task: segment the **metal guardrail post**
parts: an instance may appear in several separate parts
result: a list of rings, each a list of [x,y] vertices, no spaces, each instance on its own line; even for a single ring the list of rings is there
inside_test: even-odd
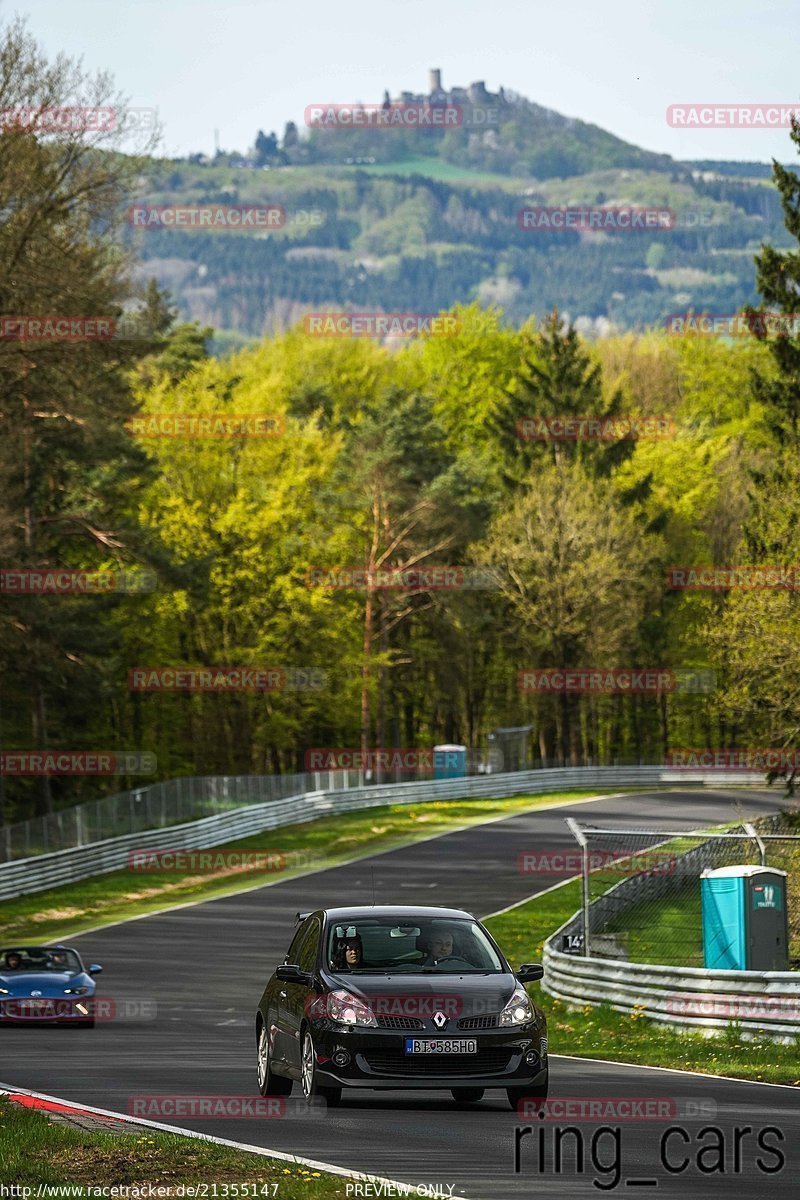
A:
[[[765,868],[766,864],[766,845],[755,828],[751,823],[743,822],[742,827],[746,833],[750,835],[758,847],[760,855],[761,861],[760,865]]]
[[[582,892],[583,898],[582,902],[583,914],[583,957],[589,957],[589,925],[590,903],[589,874],[589,843],[578,823],[572,818],[566,818],[566,823],[582,850]]]

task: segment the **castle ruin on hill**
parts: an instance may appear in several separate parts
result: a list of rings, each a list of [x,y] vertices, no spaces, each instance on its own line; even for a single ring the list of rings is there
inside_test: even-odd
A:
[[[486,89],[484,81],[473,82],[467,87],[457,87],[447,90],[442,87],[441,69],[436,68],[429,71],[429,92],[421,94],[404,91],[390,103],[400,104],[419,104],[423,103],[440,105],[451,104],[464,106],[476,105],[504,104],[508,102],[504,89],[500,88],[498,93],[491,93]],[[388,91],[385,95],[385,100],[390,100]]]

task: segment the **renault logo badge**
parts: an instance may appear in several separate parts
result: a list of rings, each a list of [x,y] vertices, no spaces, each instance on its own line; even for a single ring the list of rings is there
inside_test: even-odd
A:
[[[443,1012],[437,1011],[432,1018],[434,1025],[440,1030],[447,1024],[447,1017]]]

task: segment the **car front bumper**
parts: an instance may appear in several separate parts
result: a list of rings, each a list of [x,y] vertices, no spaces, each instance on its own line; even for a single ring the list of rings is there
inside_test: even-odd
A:
[[[93,997],[82,997],[72,1000],[61,997],[57,999],[44,997],[40,998],[9,997],[0,1001],[0,1024],[10,1025],[31,1024],[81,1024],[90,1022],[94,1019],[95,1006]]]
[[[427,1039],[449,1037],[428,1031],[413,1034],[369,1028],[334,1027],[326,1022],[312,1029],[316,1060],[316,1074],[320,1086],[380,1089],[531,1088],[535,1090],[546,1082],[548,1070],[546,1048],[542,1054],[542,1040],[547,1033],[536,1026],[525,1029],[495,1029],[474,1035],[478,1053],[458,1055],[414,1055],[405,1053],[405,1041],[408,1036]],[[334,1056],[343,1051],[349,1056],[348,1063],[336,1063]],[[469,1041],[470,1035],[459,1033],[451,1037]]]

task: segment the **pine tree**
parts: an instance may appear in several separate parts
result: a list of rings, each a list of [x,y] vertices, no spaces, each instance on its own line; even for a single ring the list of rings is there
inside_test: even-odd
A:
[[[583,462],[597,474],[607,474],[611,467],[629,456],[634,445],[633,441],[550,440],[534,436],[540,419],[568,417],[587,418],[595,417],[612,418],[620,414],[623,398],[617,389],[609,399],[603,395],[601,367],[592,362],[573,326],[565,328],[558,312],[554,309],[539,332],[525,337],[521,364],[510,388],[504,390],[505,402],[498,405],[488,422],[503,454],[505,480],[511,485],[530,481],[537,465],[544,465],[548,460],[555,463]]]
[[[777,378],[768,379],[761,375],[754,376],[755,395],[767,408],[772,429],[782,444],[796,447],[800,436],[800,328],[795,327],[796,314],[800,308],[800,249],[782,251],[764,243],[755,260],[757,271],[757,286],[764,302],[760,310],[746,309],[753,333],[762,341],[768,340],[768,324],[758,316],[765,311],[778,311],[787,317],[786,329],[768,342],[777,371]],[[773,160],[773,180],[779,192],[786,230],[800,243],[800,176]],[[800,152],[800,122],[793,116],[790,137]]]

